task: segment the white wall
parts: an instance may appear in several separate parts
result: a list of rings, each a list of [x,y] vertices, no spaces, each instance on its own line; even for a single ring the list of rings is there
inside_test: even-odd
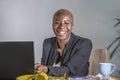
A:
[[[113,19],[118,18],[120,18],[120,4],[119,6],[120,0],[63,0],[65,1],[59,0],[0,0],[0,41],[34,41],[35,43],[35,62],[40,62],[41,55],[42,51],[42,43],[45,38],[49,37],[54,36],[53,32],[52,31],[52,19],[53,13],[57,10],[61,8],[65,8],[70,10],[73,13],[74,17],[74,28],[73,32],[80,36],[86,37],[92,40],[94,49],[95,48],[105,48],[113,41],[116,36],[118,36],[116,32],[113,27],[113,25],[117,22]],[[119,54],[118,59],[120,59],[120,55]]]

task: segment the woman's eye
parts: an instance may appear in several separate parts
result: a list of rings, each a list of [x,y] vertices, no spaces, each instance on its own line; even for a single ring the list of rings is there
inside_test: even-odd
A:
[[[55,22],[55,24],[61,24],[59,22]]]
[[[71,23],[66,22],[65,24],[67,25]]]

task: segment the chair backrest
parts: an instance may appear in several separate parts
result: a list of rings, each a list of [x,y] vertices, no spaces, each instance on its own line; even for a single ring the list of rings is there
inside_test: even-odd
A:
[[[90,62],[89,69],[89,75],[94,75],[94,76],[98,74],[99,72],[99,63],[102,62],[106,62],[107,60],[107,49],[92,49],[91,54],[89,61]]]

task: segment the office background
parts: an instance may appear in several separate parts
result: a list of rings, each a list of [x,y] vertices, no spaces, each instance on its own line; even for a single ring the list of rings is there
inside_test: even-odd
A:
[[[65,1],[61,0],[0,0],[0,41],[34,41],[35,46],[35,63],[40,61],[41,56],[42,52],[42,43],[44,39],[50,37],[54,36],[54,34],[52,30],[52,17],[55,11],[59,9],[64,8],[69,10],[73,13],[74,17],[74,25],[73,32],[78,35],[84,37],[91,39],[93,43],[93,48],[107,48],[110,43],[119,35],[113,26],[116,22],[115,18],[120,18],[120,0],[63,0]],[[116,64],[119,64],[120,54],[118,54],[111,60],[114,62],[116,62]]]

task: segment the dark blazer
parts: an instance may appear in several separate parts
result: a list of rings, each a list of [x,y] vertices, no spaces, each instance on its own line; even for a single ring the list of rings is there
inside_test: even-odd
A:
[[[91,40],[77,36],[72,33],[71,32],[71,36],[70,39],[66,45],[62,55],[61,62],[61,67],[53,67],[53,63],[54,63],[57,57],[57,50],[56,52],[57,46],[57,41],[56,37],[49,38],[44,40],[43,47],[43,52],[41,60],[41,64],[48,66],[49,70],[48,75],[59,76],[63,76],[65,72],[67,75],[68,76],[84,76],[88,75],[89,61],[88,63],[90,55],[92,48],[92,44]]]

